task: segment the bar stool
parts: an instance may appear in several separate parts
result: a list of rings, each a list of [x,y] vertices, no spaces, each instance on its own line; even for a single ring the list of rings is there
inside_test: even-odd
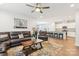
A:
[[[53,38],[53,34],[54,33],[50,32],[49,31],[48,36]]]
[[[52,32],[51,35],[52,39],[54,36],[54,34]]]
[[[58,33],[54,33],[54,38],[58,39]]]
[[[51,37],[51,33],[49,31],[48,36]]]
[[[59,33],[59,39],[63,39],[63,33]]]

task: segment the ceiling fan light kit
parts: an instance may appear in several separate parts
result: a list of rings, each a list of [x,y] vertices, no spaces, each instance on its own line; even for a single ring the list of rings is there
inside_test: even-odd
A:
[[[38,8],[37,7],[35,11],[37,12],[40,12],[40,9]]]

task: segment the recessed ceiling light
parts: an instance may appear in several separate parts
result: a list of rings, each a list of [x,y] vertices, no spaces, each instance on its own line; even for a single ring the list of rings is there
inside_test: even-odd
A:
[[[74,7],[76,5],[72,4],[71,3],[70,7]]]

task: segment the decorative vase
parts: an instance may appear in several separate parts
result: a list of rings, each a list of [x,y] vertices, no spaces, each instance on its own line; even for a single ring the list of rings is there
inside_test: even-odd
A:
[[[35,42],[36,40],[36,38],[34,37],[32,37],[32,41]]]

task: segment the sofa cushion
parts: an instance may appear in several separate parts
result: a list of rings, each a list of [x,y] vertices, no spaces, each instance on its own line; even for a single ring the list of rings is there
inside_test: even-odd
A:
[[[10,34],[10,38],[13,39],[19,39],[18,33],[16,32],[11,32]]]
[[[9,40],[8,34],[1,34],[0,37],[0,42],[3,42]]]
[[[10,40],[11,43],[17,43],[22,41],[19,39],[13,39],[15,40]]]
[[[45,31],[39,31],[39,35],[43,35],[43,36],[47,35],[47,32]]]
[[[1,36],[0,34],[0,38],[4,38],[8,37],[8,34],[2,34]]]
[[[30,37],[30,35],[24,35],[24,38]]]
[[[22,31],[24,38],[30,37],[31,36],[30,31],[24,31],[23,33]]]
[[[22,41],[31,40],[31,37],[26,38],[20,39]]]
[[[7,45],[11,44],[10,43],[10,40],[2,42]]]
[[[19,36],[11,36],[11,39],[19,39]]]

